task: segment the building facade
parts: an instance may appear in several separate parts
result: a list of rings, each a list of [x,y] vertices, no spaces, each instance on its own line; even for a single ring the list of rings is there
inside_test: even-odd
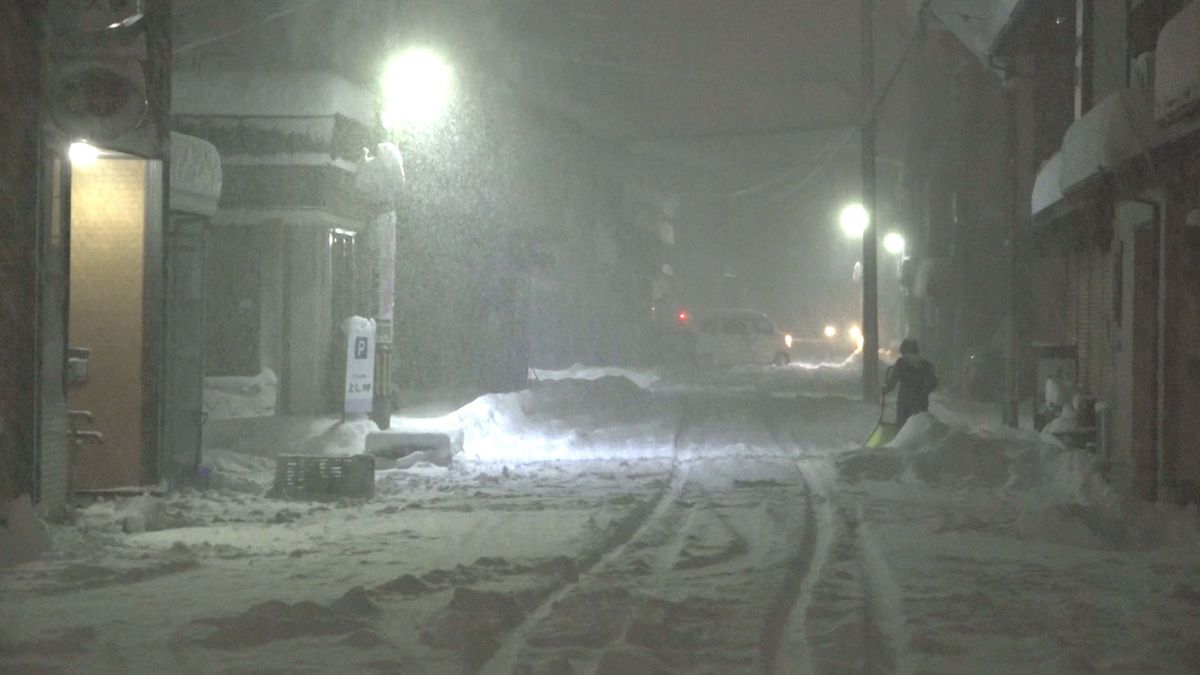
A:
[[[1200,31],[1200,3],[1157,0],[1129,3],[1085,0],[1044,4],[1015,13],[996,51],[1012,73],[1020,135],[1017,158],[1027,227],[1023,239],[1024,304],[1022,341],[1032,373],[1037,355],[1052,352],[1069,363],[1063,375],[1082,395],[1079,423],[1117,482],[1133,487],[1143,498],[1193,502],[1200,498],[1200,458],[1195,411],[1200,404],[1200,307],[1194,292],[1200,283],[1200,179],[1200,115],[1200,66],[1194,46]]]
[[[5,6],[3,102],[6,155],[4,166],[4,276],[0,285],[5,315],[4,389],[0,396],[4,499],[27,495],[50,517],[64,512],[72,492],[145,488],[162,484],[190,484],[200,460],[201,415],[196,303],[204,258],[199,233],[215,206],[221,180],[215,149],[199,140],[168,134],[166,123],[170,55],[168,3],[149,0],[135,5],[96,5],[83,8],[64,1]]]

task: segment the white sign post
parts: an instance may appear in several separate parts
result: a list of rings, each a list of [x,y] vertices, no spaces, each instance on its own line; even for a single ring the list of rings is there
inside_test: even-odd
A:
[[[348,414],[369,414],[372,409],[374,382],[375,337],[376,327],[373,320],[357,316],[346,319],[347,348],[345,397],[344,398],[344,412]]]

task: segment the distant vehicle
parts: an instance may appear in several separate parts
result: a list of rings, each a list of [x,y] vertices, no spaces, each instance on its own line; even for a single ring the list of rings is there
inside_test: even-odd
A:
[[[787,365],[791,360],[790,350],[792,340],[790,335],[777,328],[765,314],[751,310],[711,310],[697,312],[687,317],[686,323],[693,338],[692,343],[693,356],[698,363],[717,366],[750,364],[771,365]]]

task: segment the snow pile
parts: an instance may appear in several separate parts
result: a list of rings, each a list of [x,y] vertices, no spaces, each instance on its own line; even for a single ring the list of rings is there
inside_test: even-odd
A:
[[[112,499],[98,501],[78,511],[76,515],[76,524],[81,530],[91,532],[136,534],[146,532],[154,532],[187,526],[192,523],[179,511],[178,504],[173,504],[158,495],[148,493],[131,497],[119,497]]]
[[[949,423],[925,412],[911,418],[892,442],[881,448],[865,448],[847,453],[837,460],[841,478],[850,481],[893,481],[970,490],[994,490],[1011,498],[1017,512],[1015,527],[1022,539],[1104,550],[1138,550],[1200,544],[1195,511],[1148,504],[1116,491],[1106,480],[1096,457],[1081,450],[1068,450],[1032,432]]]
[[[649,372],[638,371],[617,367],[604,367],[588,366],[577,363],[566,370],[556,370],[531,369],[534,380],[541,381],[581,380],[591,381],[607,377],[622,377],[629,380],[642,389],[651,389],[661,381],[661,375],[653,371]]]
[[[275,414],[278,383],[276,374],[270,368],[264,368],[258,375],[250,377],[228,376],[204,377],[203,406],[204,411],[210,419],[237,419],[241,418],[271,416]]]
[[[51,548],[52,541],[47,527],[36,514],[29,496],[23,495],[18,498],[0,503],[0,567],[33,560]]]
[[[513,393],[484,395],[453,413],[437,418],[397,418],[396,430],[461,434],[464,458],[478,461],[527,461],[657,457],[671,455],[677,412],[665,400],[643,389],[626,377],[602,376],[594,380],[576,379],[548,380],[530,389]]]

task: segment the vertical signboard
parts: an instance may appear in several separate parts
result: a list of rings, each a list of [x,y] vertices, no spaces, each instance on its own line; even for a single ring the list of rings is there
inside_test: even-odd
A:
[[[348,414],[366,414],[371,412],[374,390],[375,335],[376,329],[374,320],[356,316],[346,320],[347,347],[345,389],[344,394],[344,412]]]

